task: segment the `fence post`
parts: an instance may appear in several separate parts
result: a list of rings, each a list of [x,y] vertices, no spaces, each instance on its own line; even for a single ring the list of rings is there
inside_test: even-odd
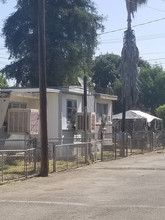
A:
[[[36,161],[37,155],[36,157],[37,152],[36,154],[36,147],[33,152],[34,156],[33,155],[34,161],[33,159],[34,165],[34,170],[36,173],[36,167],[37,159]]]
[[[114,134],[114,142],[115,154],[115,159],[116,161],[117,154],[116,149],[117,151],[116,146],[116,131]]]
[[[85,163],[88,164],[88,137],[86,133],[85,135],[86,135],[85,140],[86,144],[85,142]]]
[[[95,139],[95,160],[97,163],[97,141]]]
[[[56,146],[53,142],[53,172],[56,172]]]
[[[37,166],[36,167],[37,161],[37,149],[36,151],[37,146],[37,142],[36,137],[33,141],[34,155],[34,170],[36,173],[36,168]]]
[[[144,144],[142,143],[141,153],[144,154]]]
[[[125,134],[126,133],[122,132],[122,145],[121,156],[124,157],[125,155]]]
[[[164,130],[162,130],[162,138],[163,150],[165,146],[165,139],[164,141],[165,135],[164,134]]]
[[[67,150],[67,170],[68,168],[68,158],[69,154],[68,156],[69,152],[69,145],[66,146]]]
[[[153,149],[153,134],[154,133],[150,132],[150,151],[154,150]]]
[[[126,138],[125,136],[126,140],[126,157],[128,157],[128,133],[126,133]]]
[[[103,161],[103,134],[101,132],[101,161]]]
[[[79,164],[79,148],[77,144],[77,168]]]
[[[2,152],[2,184],[4,181],[4,152]]]
[[[26,179],[28,175],[27,166],[27,150],[24,150],[24,155],[25,153],[24,158],[25,173],[25,175]]]
[[[132,154],[132,146],[133,140],[132,142],[134,135],[133,131],[132,134],[130,136],[130,143],[129,141],[130,145],[130,154]]]

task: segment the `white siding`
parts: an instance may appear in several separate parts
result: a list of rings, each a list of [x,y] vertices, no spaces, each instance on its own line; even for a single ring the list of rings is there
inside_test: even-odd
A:
[[[59,99],[58,101],[59,94],[57,93],[47,93],[47,113],[48,125],[47,123],[48,131],[48,138],[57,138],[59,134],[59,130],[60,128],[59,123],[60,119],[59,114]]]
[[[0,128],[2,128],[4,121],[6,115],[9,102],[9,98],[0,98]]]
[[[26,97],[25,95],[25,98],[23,94],[22,96],[13,96],[10,98],[10,102],[14,102],[25,103],[27,104],[27,108],[32,109],[39,109],[39,98]]]
[[[95,112],[95,108],[94,104],[95,100],[93,95],[88,95],[87,98],[87,112]]]

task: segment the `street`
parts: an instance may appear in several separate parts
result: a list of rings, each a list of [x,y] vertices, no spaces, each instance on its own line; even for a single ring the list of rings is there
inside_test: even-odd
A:
[[[0,186],[0,219],[5,220],[20,220],[24,219],[37,220],[51,220],[55,219],[65,220],[77,219],[114,220],[165,220],[165,152],[159,151],[142,155],[134,156],[114,161],[104,162],[100,162],[96,164],[87,166],[73,170],[52,174],[44,178],[38,177],[23,181],[8,184]]]

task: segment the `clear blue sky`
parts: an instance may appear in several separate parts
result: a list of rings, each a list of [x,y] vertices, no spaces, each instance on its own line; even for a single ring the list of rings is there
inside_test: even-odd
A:
[[[139,8],[132,22],[133,26],[164,18],[163,20],[147,24],[134,27],[137,43],[140,54],[141,57],[146,60],[153,64],[155,63],[162,64],[163,67],[165,67],[165,29],[164,31],[165,23],[165,0],[148,0],[148,4],[143,6]],[[99,39],[100,43],[96,52],[96,55],[108,53],[121,54],[122,45],[123,41],[123,36],[124,30],[113,32],[112,31],[127,27],[126,19],[127,21],[127,14],[125,4],[125,0],[95,0],[99,13],[106,15],[108,15],[108,19],[105,23],[105,34],[102,34]],[[106,32],[111,32],[107,34]]]
[[[140,55],[143,59],[147,60],[152,64],[156,63],[161,64],[165,69],[165,29],[164,31],[165,23],[165,0],[148,0],[148,4],[141,7],[135,15],[135,17],[132,23],[133,27],[135,25],[140,25],[135,27],[133,28],[135,31],[137,41],[137,45],[139,49]],[[123,34],[126,27],[127,14],[125,4],[125,0],[94,0],[98,13],[108,17],[104,23],[105,27],[104,35],[103,33],[99,38],[99,43],[98,48],[96,51],[96,55],[108,53],[121,54],[122,44],[123,38]],[[0,23],[0,30],[3,25],[3,20],[7,17],[14,11],[14,7],[16,3],[16,0],[8,0],[8,4],[1,4]],[[0,69],[9,62],[5,59],[9,56],[4,48],[4,43],[2,38],[0,38]],[[138,24],[149,23],[144,25]],[[123,29],[124,30],[116,31],[119,29]],[[155,21],[155,20],[163,19],[159,21]],[[152,21],[156,22],[147,23]]]

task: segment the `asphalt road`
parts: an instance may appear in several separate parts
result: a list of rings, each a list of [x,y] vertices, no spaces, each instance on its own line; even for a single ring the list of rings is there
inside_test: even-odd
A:
[[[57,219],[64,220],[77,220],[82,219],[86,220],[90,219],[99,220],[165,220],[165,152],[155,152],[143,155],[135,156],[114,161],[98,163],[94,165],[84,167],[74,170],[53,174],[45,178],[35,178],[28,180],[0,186],[0,219],[5,220],[27,220],[52,220]]]

